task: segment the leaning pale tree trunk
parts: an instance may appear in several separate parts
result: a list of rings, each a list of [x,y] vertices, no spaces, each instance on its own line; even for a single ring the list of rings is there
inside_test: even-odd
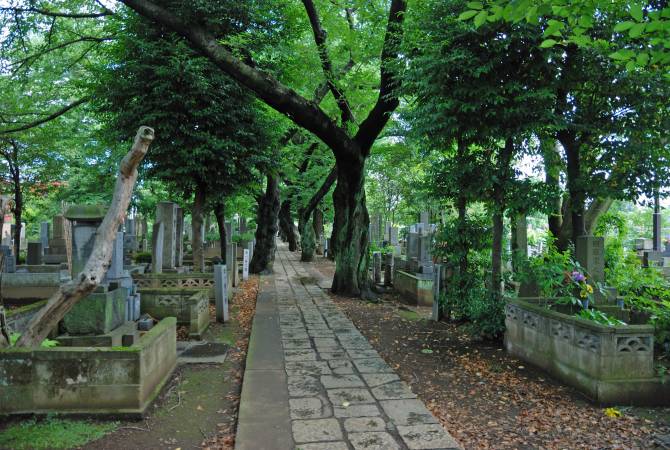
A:
[[[39,346],[42,342],[71,308],[80,300],[95,290],[103,279],[110,265],[113,249],[113,243],[119,226],[123,223],[138,174],[137,169],[154,138],[154,132],[152,128],[146,127],[140,127],[135,137],[133,145],[121,162],[111,204],[109,209],[97,231],[93,250],[82,272],[71,281],[61,286],[57,292],[53,294],[46,304],[30,321],[25,332],[21,336],[16,345],[20,347],[30,347]]]

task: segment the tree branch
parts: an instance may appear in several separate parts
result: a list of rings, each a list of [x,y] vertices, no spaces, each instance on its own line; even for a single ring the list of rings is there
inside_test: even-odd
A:
[[[136,135],[132,148],[121,162],[112,200],[111,205],[97,231],[93,250],[82,272],[71,281],[61,286],[57,292],[53,294],[46,304],[30,321],[25,331],[15,346],[22,347],[30,347],[39,346],[57,324],[76,303],[96,289],[102,280],[109,267],[113,250],[113,244],[118,228],[125,218],[136,179],[138,175],[137,169],[154,138],[154,130],[147,127],[140,127]]]
[[[400,80],[396,78],[390,65],[398,60],[403,33],[403,22],[407,5],[405,0],[392,0],[381,57],[380,70],[380,86],[378,100],[366,119],[362,122],[354,139],[364,153],[364,157],[368,156],[370,148],[387,123],[391,114],[397,107],[399,103],[397,90],[400,86]]]
[[[331,61],[326,44],[326,33],[321,25],[316,8],[312,0],[302,0],[312,28],[315,41],[318,51],[323,71],[326,78],[326,82],[341,112],[342,125],[354,121],[353,114],[345,95],[336,85]]]
[[[114,39],[113,37],[82,36],[76,39],[70,40],[51,47],[47,47],[37,52],[19,60],[11,64],[12,70],[15,73],[25,65],[51,52],[76,44],[84,42],[93,42],[97,44]]]
[[[348,137],[344,129],[338,127],[318,105],[309,101],[281,83],[272,76],[246,64],[217,42],[215,37],[194,23],[186,24],[169,11],[147,0],[119,0],[141,15],[163,25],[184,37],[190,42],[192,47],[209,59],[227,74],[252,91],[263,101],[271,107],[290,118],[293,122],[314,134],[330,147],[335,154],[345,158],[356,158],[359,152],[356,143]]]
[[[102,11],[93,13],[73,13],[58,11],[52,11],[44,9],[32,7],[28,8],[12,7],[0,7],[0,12],[12,12],[16,14],[27,13],[34,13],[46,16],[78,19],[91,18],[97,18],[114,14],[114,12],[106,8]]]
[[[337,178],[337,166],[334,166],[329,174],[326,178],[321,186],[315,193],[305,207],[305,208],[301,210],[301,223],[307,223],[312,213],[322,198],[326,195]]]
[[[18,127],[0,130],[0,135],[14,133],[27,130],[38,126],[55,119],[61,116],[69,111],[86,102],[90,100],[90,97],[86,96],[52,113],[47,116],[29,123],[22,125]]]

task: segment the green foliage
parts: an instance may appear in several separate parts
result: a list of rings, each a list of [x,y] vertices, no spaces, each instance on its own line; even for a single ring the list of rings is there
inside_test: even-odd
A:
[[[589,281],[590,275],[573,257],[572,249],[561,251],[557,249],[553,238],[549,236],[547,240],[547,249],[544,254],[533,257],[521,263],[521,267],[516,275],[519,281],[527,283],[533,283],[538,286],[541,297],[556,298],[559,303],[568,303],[588,308],[588,304],[593,301],[595,289],[604,295],[604,289],[601,283],[593,283]]]
[[[625,323],[601,311],[595,309],[589,308],[583,308],[574,316],[595,322],[604,325],[609,326],[626,325]]]
[[[235,234],[232,238],[232,242],[237,242],[235,243],[252,241],[254,238],[254,233],[250,231],[247,231],[247,232],[239,234]]]
[[[151,263],[152,259],[152,256],[151,252],[138,252],[133,255],[133,260],[137,263],[143,264],[150,263]]]
[[[52,348],[58,346],[59,342],[55,340],[53,340],[46,338],[48,339],[44,339],[40,345],[42,347],[48,348]],[[13,333],[11,334],[10,335],[10,345],[15,345],[18,341],[21,335],[20,333]]]
[[[98,422],[60,419],[48,416],[45,420],[30,419],[9,426],[0,432],[0,447],[18,450],[34,450],[69,449],[79,447],[87,443],[101,438],[106,434],[117,428],[119,422]]]

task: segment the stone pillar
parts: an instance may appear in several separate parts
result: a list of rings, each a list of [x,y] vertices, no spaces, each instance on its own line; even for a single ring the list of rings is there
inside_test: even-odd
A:
[[[159,222],[153,223],[152,246],[152,273],[162,273],[163,265],[163,253],[164,231],[164,224]]]
[[[394,255],[391,253],[387,253],[385,256],[385,263],[384,286],[393,286],[394,262]]]
[[[242,234],[246,233],[247,229],[247,222],[246,218],[242,217],[240,217],[239,222],[239,233]]]
[[[183,258],[184,250],[183,246],[184,238],[184,211],[181,207],[177,207],[176,214],[176,246],[175,263],[177,267],[183,266]]]
[[[373,252],[372,256],[373,260],[373,280],[375,284],[381,284],[381,270],[382,256],[381,252]]]
[[[27,249],[26,265],[41,265],[42,263],[43,251],[41,242],[28,242]]]
[[[19,246],[20,250],[27,250],[26,229],[26,223],[21,223],[20,240]]]
[[[233,243],[229,246],[233,248],[233,286],[238,287],[240,282],[239,277],[239,269],[237,257],[237,243]]]
[[[50,223],[48,222],[41,222],[40,225],[40,241],[42,245],[42,249],[44,253],[49,246],[50,232]]]
[[[663,247],[661,244],[661,234],[662,230],[661,225],[662,227],[661,218],[661,208],[659,204],[659,200],[657,195],[655,202],[653,219],[654,221],[654,251],[658,252],[662,251]]]
[[[407,242],[407,260],[411,260],[413,257],[418,259],[419,255],[419,234],[415,232],[411,231],[408,235]]]
[[[243,250],[243,273],[242,277],[243,281],[244,281],[248,280],[249,274],[250,251],[248,248]]]
[[[225,230],[226,234],[226,244],[228,244],[232,242],[233,227],[231,222],[225,222],[224,225]]]
[[[2,245],[10,247],[12,246],[12,226],[13,225],[6,221],[2,224],[2,239],[1,241]]]
[[[235,265],[236,257],[236,249],[232,242],[227,244],[226,251],[226,265],[230,282],[231,287],[235,285],[234,274]]]
[[[164,227],[163,234],[163,269],[174,269],[176,262],[176,246],[177,206],[174,202],[159,202],[156,209],[156,222],[163,223]]]
[[[228,283],[227,266],[218,264],[213,266],[215,285],[215,294],[216,316],[216,320],[219,322],[225,322],[229,320],[228,299]]]

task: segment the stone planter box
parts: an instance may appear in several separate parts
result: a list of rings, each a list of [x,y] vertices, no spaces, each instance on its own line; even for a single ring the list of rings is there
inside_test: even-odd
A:
[[[168,318],[163,320],[141,338],[138,343],[130,347],[76,347],[34,348],[30,349],[14,348],[0,350],[0,415],[37,413],[80,414],[141,416],[169,378],[176,365],[176,319]]]
[[[411,305],[426,306],[430,307],[433,303],[433,280],[432,275],[413,274],[400,270],[394,271],[393,285],[395,290],[404,296],[405,301]]]
[[[157,319],[168,317],[176,317],[178,324],[189,326],[189,337],[195,339],[201,339],[203,333],[210,324],[209,303],[209,291],[200,289],[177,289],[173,288],[151,289],[140,289],[141,314],[148,314]]]
[[[660,377],[655,376],[653,364],[653,327],[649,325],[606,326],[547,308],[548,299],[525,298],[508,300],[505,311],[506,319],[505,347],[510,354],[546,370],[556,377],[579,390],[598,403],[607,404],[670,405],[670,382],[664,383]]]

